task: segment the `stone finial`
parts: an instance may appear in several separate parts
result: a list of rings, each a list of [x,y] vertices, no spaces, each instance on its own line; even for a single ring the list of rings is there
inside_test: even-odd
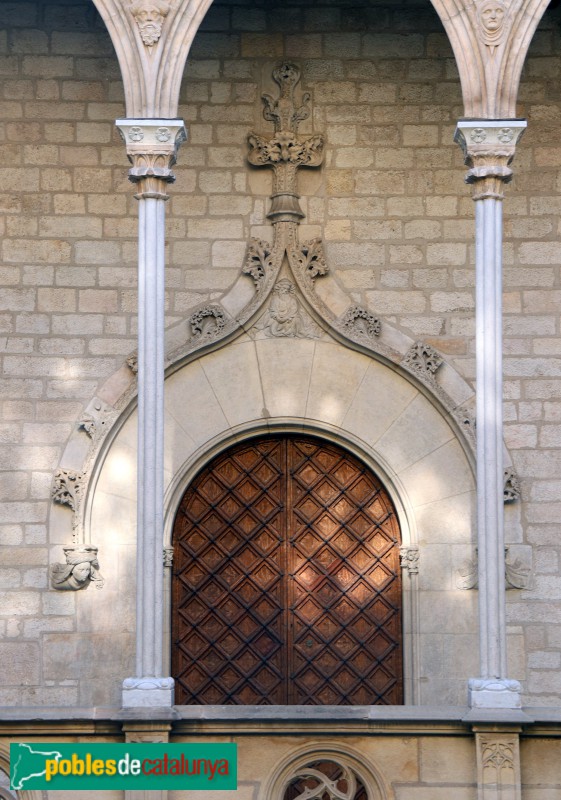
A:
[[[63,548],[66,560],[66,564],[56,563],[51,566],[51,585],[53,589],[77,591],[88,587],[93,581],[98,589],[103,588],[104,580],[99,571],[98,548],[92,545],[81,544]]]
[[[297,106],[294,100],[294,89],[300,78],[300,71],[296,65],[283,63],[273,71],[273,77],[280,88],[280,95],[276,100],[268,94],[263,95],[265,119],[273,122],[275,134],[271,140],[252,132],[248,137],[249,148],[248,161],[255,166],[268,166],[274,169],[274,183],[271,208],[267,216],[274,222],[298,222],[304,215],[298,202],[297,185],[297,169],[301,167],[318,167],[323,161],[324,138],[320,135],[314,135],[303,141],[299,140],[297,135],[298,123],[309,115],[309,94],[303,94],[303,105]]]
[[[280,97],[276,100],[270,95],[265,93],[261,96],[264,103],[263,115],[266,120],[273,122],[275,132],[286,131],[297,133],[299,122],[308,118],[310,111],[309,106],[310,94],[305,92],[302,96],[302,104],[297,108],[294,99],[294,90],[300,79],[300,70],[296,65],[289,63],[283,63],[275,68],[272,73],[273,78],[280,88]]]

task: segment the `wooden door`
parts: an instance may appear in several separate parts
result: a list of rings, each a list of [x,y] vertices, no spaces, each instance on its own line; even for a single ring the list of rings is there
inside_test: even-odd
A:
[[[398,522],[391,500],[376,477],[357,459],[335,445],[308,436],[284,435],[247,440],[215,458],[195,479],[182,500],[174,526],[174,556],[172,642],[172,669],[176,682],[176,702],[182,704],[402,704],[401,589]]]

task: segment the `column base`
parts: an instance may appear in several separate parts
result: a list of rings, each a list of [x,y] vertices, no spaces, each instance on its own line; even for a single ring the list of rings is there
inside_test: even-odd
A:
[[[174,703],[174,679],[170,677],[133,677],[124,680],[122,690],[122,708],[149,707],[171,707]]]
[[[506,709],[517,709],[521,708],[521,684],[517,681],[498,678],[480,679],[470,679],[468,682],[468,703],[471,708]]]

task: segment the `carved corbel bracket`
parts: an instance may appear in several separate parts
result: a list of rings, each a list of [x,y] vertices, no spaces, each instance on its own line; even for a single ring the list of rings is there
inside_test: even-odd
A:
[[[101,589],[104,584],[104,579],[99,571],[98,548],[92,545],[81,544],[63,547],[66,563],[56,563],[51,566],[51,585],[53,589],[75,591],[87,588],[91,582],[95,583],[97,589]]]

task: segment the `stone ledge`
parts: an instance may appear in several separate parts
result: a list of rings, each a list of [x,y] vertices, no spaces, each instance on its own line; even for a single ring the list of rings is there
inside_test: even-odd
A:
[[[0,707],[0,723],[23,722],[110,722],[144,720],[168,720],[188,722],[261,722],[265,723],[288,722],[310,723],[331,721],[335,723],[365,722],[382,724],[391,723],[461,723],[470,725],[474,723],[505,724],[561,723],[561,707],[528,707],[524,709],[470,709],[466,706],[310,706],[306,705],[192,706],[179,706],[159,708],[77,707],[60,706],[38,707]]]

